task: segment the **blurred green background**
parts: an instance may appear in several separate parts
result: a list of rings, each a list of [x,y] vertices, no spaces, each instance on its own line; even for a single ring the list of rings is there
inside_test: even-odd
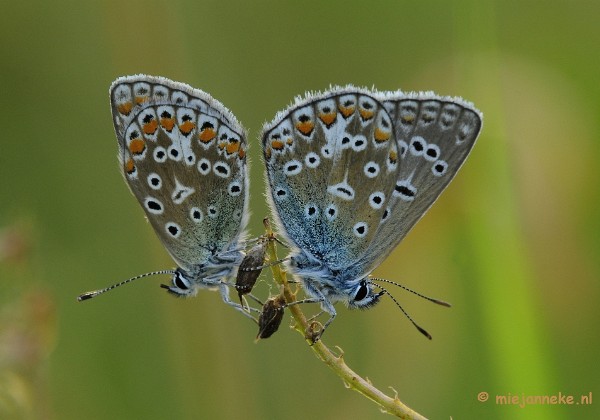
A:
[[[435,337],[430,342],[421,336],[388,299],[368,312],[340,310],[339,317],[325,336],[326,344],[343,348],[348,365],[386,392],[393,386],[407,405],[430,418],[592,419],[600,417],[600,304],[600,180],[598,176],[600,95],[600,1],[421,1],[377,1],[227,2],[223,1],[105,2],[56,1],[2,2],[0,21],[0,201],[0,418],[65,419],[180,419],[219,418],[226,419],[383,418],[374,404],[344,386],[313,354],[298,334],[284,327],[272,338],[255,344],[256,326],[223,304],[217,294],[206,292],[186,301],[171,298],[157,287],[164,279],[150,278],[81,305],[74,300],[79,293],[109,285],[136,274],[173,266],[119,174],[107,87],[117,76],[141,73],[165,76],[203,89],[224,103],[251,132],[252,234],[261,234],[260,220],[267,214],[258,137],[262,124],[301,93],[347,82],[387,90],[432,90],[445,95],[459,95],[475,103],[485,114],[483,133],[461,172],[433,208],[375,274],[453,303],[447,310],[395,289],[393,293],[415,319]],[[555,395],[593,394],[593,405],[513,406],[495,404],[495,395]],[[489,392],[490,401],[478,402],[478,393]],[[257,293],[267,294],[267,276]]]

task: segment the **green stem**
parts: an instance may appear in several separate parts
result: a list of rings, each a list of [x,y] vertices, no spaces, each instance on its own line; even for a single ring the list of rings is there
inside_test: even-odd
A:
[[[287,306],[296,322],[295,328],[305,339],[316,356],[322,361],[340,377],[347,388],[357,391],[377,404],[382,411],[403,419],[425,419],[425,417],[410,408],[399,400],[398,396],[390,397],[376,387],[367,379],[363,378],[351,369],[345,362],[342,351],[338,356],[334,353],[320,340],[313,344],[311,338],[311,327],[306,317],[301,310],[300,305],[292,305]],[[287,303],[297,302],[296,293],[291,288],[281,264],[274,264],[271,268],[275,281],[283,287],[283,294]],[[268,243],[268,255],[270,261],[278,261],[274,240]],[[273,237],[273,232],[269,222],[265,219],[266,232],[268,237]]]

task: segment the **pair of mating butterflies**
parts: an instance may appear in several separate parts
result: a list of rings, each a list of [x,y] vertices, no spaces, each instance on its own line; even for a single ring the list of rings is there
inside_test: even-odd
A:
[[[301,282],[310,302],[317,302],[330,316],[322,332],[337,314],[333,303],[340,301],[352,308],[367,308],[377,303],[386,290],[373,282],[369,275],[392,251],[439,196],[460,168],[474,144],[482,125],[482,113],[460,98],[441,97],[431,93],[380,92],[347,86],[300,98],[263,127],[262,146],[272,212],[281,233],[291,247],[288,265],[291,272]],[[176,296],[193,296],[201,288],[218,288],[224,301],[247,313],[242,306],[230,300],[228,279],[234,275],[244,257],[245,230],[248,219],[249,185],[246,132],[232,113],[219,102],[203,91],[160,77],[138,75],[116,79],[110,89],[110,100],[119,149],[119,160],[125,180],[142,207],[159,238],[179,268],[149,274],[172,274],[171,284],[163,287]],[[111,287],[79,296],[82,301],[112,288]]]

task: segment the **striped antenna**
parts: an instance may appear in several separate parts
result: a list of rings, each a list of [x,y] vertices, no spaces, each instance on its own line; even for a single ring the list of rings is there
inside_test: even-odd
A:
[[[173,270],[161,270],[147,273],[128,279],[116,284],[107,287],[103,289],[92,291],[86,292],[82,294],[77,297],[77,301],[81,302],[92,298],[121,286],[129,283],[135,280],[155,275],[173,275],[177,272]]]

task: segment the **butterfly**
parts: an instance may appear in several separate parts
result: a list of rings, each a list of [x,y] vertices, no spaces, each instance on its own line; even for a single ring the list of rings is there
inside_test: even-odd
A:
[[[141,275],[107,288],[82,294],[78,299],[86,300],[133,280],[156,274],[168,274],[172,276],[170,285],[162,285],[170,294],[180,297],[194,296],[201,288],[218,289],[225,302],[248,314],[240,305],[230,300],[227,279],[233,277],[244,256],[242,249],[249,215],[249,176],[246,156],[247,146],[246,132],[236,118],[225,106],[205,92],[162,77],[138,75],[118,78],[110,87],[110,101],[117,141],[119,165],[127,185],[141,206],[160,241],[176,263],[178,269],[158,271]]]
[[[368,308],[377,304],[383,294],[391,295],[371,278],[371,274],[401,241],[439,196],[456,174],[474,145],[482,126],[482,115],[472,104],[459,98],[444,97],[431,93],[382,92],[347,86],[300,98],[263,127],[262,145],[271,209],[280,233],[291,245],[289,270],[302,284],[310,302],[318,302],[330,317],[312,341],[317,340],[336,316],[335,302],[342,302],[350,308]],[[408,317],[425,335],[430,336]],[[445,303],[429,297],[436,303]]]

